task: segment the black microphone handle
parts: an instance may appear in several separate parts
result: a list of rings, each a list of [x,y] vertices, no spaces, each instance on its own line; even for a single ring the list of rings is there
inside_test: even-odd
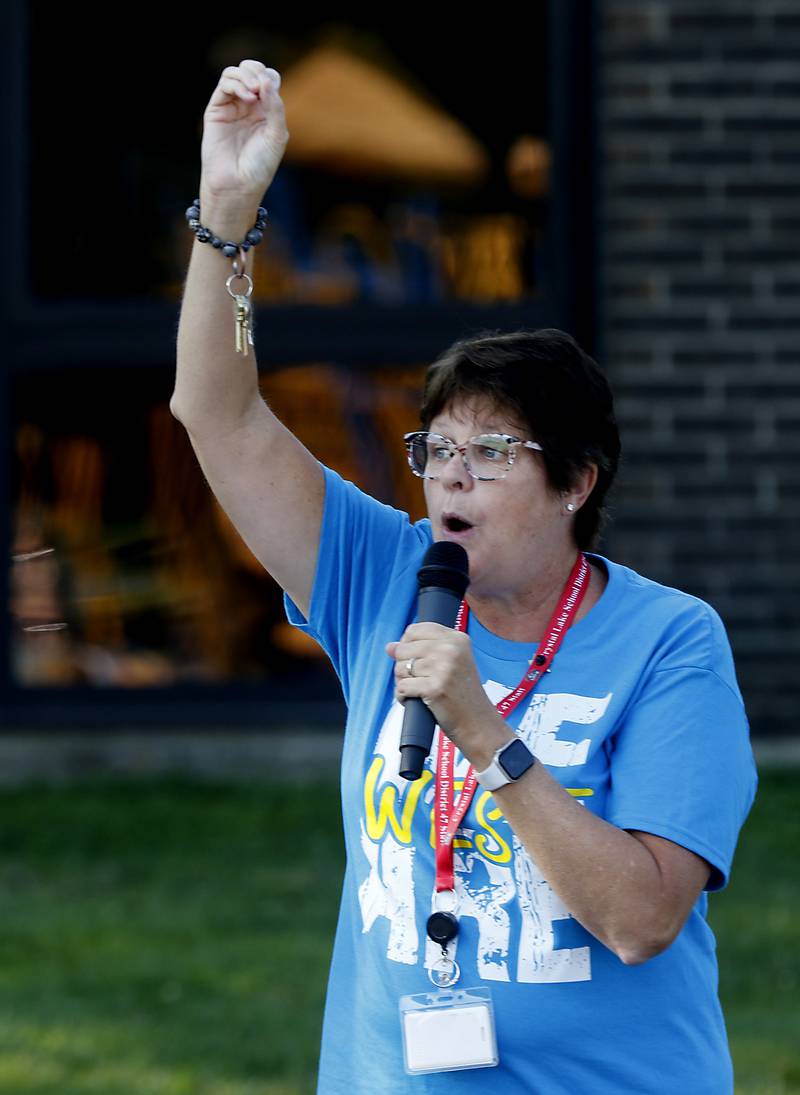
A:
[[[411,697],[406,700],[400,742],[400,775],[410,781],[419,780],[426,759],[429,755],[436,723],[434,715],[420,698]],[[434,622],[453,628],[462,598],[451,591],[440,586],[423,587],[419,592],[417,622]]]

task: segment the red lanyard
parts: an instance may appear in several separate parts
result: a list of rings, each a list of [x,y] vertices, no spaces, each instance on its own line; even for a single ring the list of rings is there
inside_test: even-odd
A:
[[[473,797],[477,783],[474,767],[470,766],[455,811],[454,804],[453,770],[455,746],[440,729],[435,795],[436,865],[436,891],[452,890],[454,886],[453,863],[453,840]],[[515,690],[495,705],[502,717],[507,717],[533,689],[552,662],[569,627],[572,623],[588,587],[590,569],[584,554],[580,554],[563,590],[561,599],[528,670]],[[455,625],[457,630],[467,631],[469,610],[466,601],[461,602]]]

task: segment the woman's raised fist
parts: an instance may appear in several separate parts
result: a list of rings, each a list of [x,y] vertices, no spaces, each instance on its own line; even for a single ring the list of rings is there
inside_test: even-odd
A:
[[[260,199],[270,184],[279,166],[289,137],[283,104],[279,91],[281,75],[261,62],[247,59],[238,65],[225,68],[205,110],[201,154],[202,173],[201,192],[219,199],[229,198]]]

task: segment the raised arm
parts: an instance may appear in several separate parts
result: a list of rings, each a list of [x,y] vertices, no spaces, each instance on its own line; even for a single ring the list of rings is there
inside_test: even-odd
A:
[[[178,331],[176,383],[170,406],[172,414],[183,424],[211,489],[252,552],[307,615],[316,563],[324,494],[323,470],[313,456],[273,414],[260,395],[254,347],[245,355],[235,352],[233,302],[224,285],[232,270],[231,261],[209,243],[195,241],[185,284]],[[201,155],[200,207],[202,224],[224,240],[240,241],[254,224],[257,210],[279,166],[288,138],[278,72],[254,60],[224,70],[205,111]],[[245,272],[252,274],[252,252],[247,253]],[[268,231],[262,246],[269,246]]]

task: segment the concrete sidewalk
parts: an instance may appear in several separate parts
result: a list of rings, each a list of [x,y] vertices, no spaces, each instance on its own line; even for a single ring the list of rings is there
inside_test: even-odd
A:
[[[173,775],[215,780],[261,781],[272,778],[298,782],[337,778],[342,742],[340,732],[309,728],[285,727],[264,732],[222,728],[197,730],[117,729],[86,731],[11,731],[0,733],[0,786],[16,786],[32,782],[55,784],[107,777],[133,779]],[[754,749],[759,768],[800,768],[800,738],[755,740]]]
[[[0,786],[13,786],[35,781],[55,784],[106,777],[135,779],[174,774],[205,779],[264,780],[272,777],[299,783],[337,777],[341,754],[342,738],[339,732],[287,727],[266,732],[219,729],[185,730],[158,730],[116,729],[84,731],[12,731],[0,733]]]

